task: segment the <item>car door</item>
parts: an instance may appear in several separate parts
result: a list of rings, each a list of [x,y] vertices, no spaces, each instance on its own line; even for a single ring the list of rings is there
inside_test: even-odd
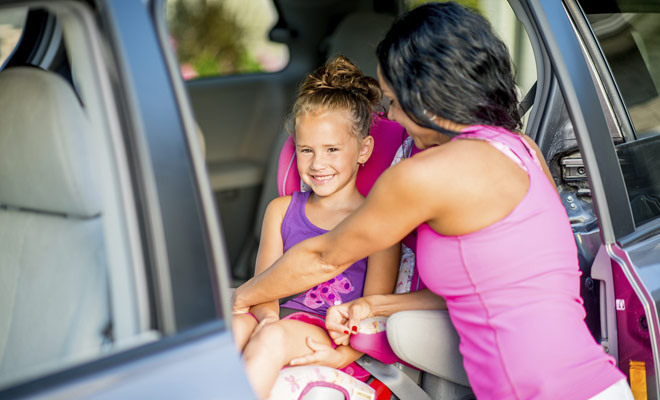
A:
[[[0,320],[2,351],[0,355],[0,398],[253,398],[229,329],[229,282],[225,251],[217,224],[211,191],[198,138],[178,66],[169,44],[163,1],[60,1],[47,2],[16,1],[0,2],[0,14],[22,12],[27,15],[19,43],[0,76],[15,69],[27,76],[41,76],[61,91],[58,101],[43,100],[46,106],[57,105],[63,115],[76,108],[73,126],[84,126],[76,136],[38,154],[57,153],[64,170],[76,176],[83,168],[92,177],[79,187],[84,192],[99,187],[87,196],[100,199],[99,210],[83,216],[58,212],[32,210],[1,201],[0,218],[27,213],[27,226],[41,220],[67,226],[96,224],[96,247],[88,252],[89,232],[61,237],[49,233],[52,229],[35,229],[33,236],[26,236],[23,246],[6,246],[1,261],[3,304]],[[21,112],[0,121],[4,147],[11,146],[14,133],[32,134],[23,113],[40,120],[35,93],[21,93],[20,86],[11,102]],[[79,253],[89,254],[100,273],[76,286],[70,284],[80,280],[70,265],[79,264],[84,271],[88,265],[76,262]],[[6,177],[20,178],[43,163],[39,158],[26,160],[27,168],[2,167]],[[83,328],[92,343],[83,354],[70,354]],[[42,280],[41,265],[52,265],[51,282]],[[51,130],[66,133],[70,130],[43,124],[45,140]],[[44,147],[37,140],[30,146],[15,146],[16,150]],[[66,242],[73,251],[63,252],[56,244]],[[14,280],[5,280],[7,271],[16,271]],[[38,256],[39,264],[25,261]],[[37,361],[23,367],[29,357]],[[48,194],[39,201],[47,204]],[[98,305],[88,313],[89,304]]]
[[[620,369],[626,374],[636,398],[658,398],[658,329],[657,302],[660,295],[659,245],[660,239],[659,210],[657,206],[657,124],[658,75],[655,71],[658,39],[658,2],[596,1],[541,1],[526,1],[520,6],[530,18],[548,58],[547,67],[556,80],[576,144],[573,152],[564,154],[560,166],[562,179],[572,180],[578,189],[569,195],[560,191],[570,217],[578,215],[583,206],[591,207],[597,219],[597,227],[575,233],[582,254],[589,253],[594,265],[583,271],[583,298],[586,286],[599,302],[591,309],[587,307],[587,323],[592,315],[598,315],[589,327],[607,352],[616,358]],[[556,125],[555,142],[564,127]],[[547,148],[553,134],[548,131],[545,138]]]

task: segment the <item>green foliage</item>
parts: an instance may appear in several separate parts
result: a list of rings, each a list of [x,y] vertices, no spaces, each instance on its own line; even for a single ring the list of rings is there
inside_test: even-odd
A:
[[[245,35],[243,28],[238,24],[234,16],[226,10],[220,2],[194,1],[179,0],[173,5],[173,9],[169,16],[169,26],[180,65],[191,65],[199,76],[209,76],[262,71],[262,67],[249,53],[242,39]]]
[[[472,9],[484,15],[480,6],[480,0],[453,0],[454,2],[462,5]],[[443,2],[447,0],[406,0],[406,5],[409,10],[417,7],[423,4],[431,2]]]

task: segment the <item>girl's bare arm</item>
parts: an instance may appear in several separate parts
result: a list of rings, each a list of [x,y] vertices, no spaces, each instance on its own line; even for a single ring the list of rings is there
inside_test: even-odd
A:
[[[283,219],[291,200],[290,196],[273,199],[269,204],[264,214],[260,238],[260,242],[255,265],[255,277],[271,266],[283,253],[283,243],[281,235],[281,228]],[[279,299],[269,301],[250,307],[250,311],[260,322],[266,318],[275,320],[279,319]]]

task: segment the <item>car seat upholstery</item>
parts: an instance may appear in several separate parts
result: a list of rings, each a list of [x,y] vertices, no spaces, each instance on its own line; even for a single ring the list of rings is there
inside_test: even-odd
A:
[[[412,311],[400,312],[392,315],[387,322],[387,337],[392,350],[406,363],[444,379],[466,386],[470,386],[462,362],[462,357],[459,351],[459,339],[447,312],[440,312],[432,310],[418,310]],[[433,340],[428,339],[433,336]]]
[[[405,370],[404,374],[411,375],[415,380],[412,385],[422,384],[423,389],[434,398],[459,399],[470,398],[471,392],[467,384],[460,354],[458,350],[458,338],[446,311],[429,311],[425,315],[413,310],[396,314],[382,325],[387,331],[387,338],[393,340],[392,348],[400,360],[437,375],[426,374],[421,383],[420,374],[413,369],[402,365],[388,366],[387,374],[395,370]],[[329,41],[328,56],[345,55],[354,62],[368,75],[375,77],[377,64],[374,50],[395,18],[389,15],[364,12],[356,12],[345,17],[338,26]],[[254,236],[256,245],[264,208],[277,194],[285,195],[301,189],[300,178],[296,168],[295,147],[289,133],[291,129],[289,120],[289,129],[284,129],[277,142],[276,151],[270,161]],[[367,195],[379,175],[389,166],[407,134],[398,124],[378,116],[370,133],[374,137],[375,147],[372,157],[360,170],[356,184],[363,195]],[[303,392],[300,398],[317,399],[344,398],[339,391],[321,391],[320,380],[309,379],[305,382],[303,376],[313,376],[313,367],[295,367],[282,369],[276,385],[278,391],[291,386],[292,376],[301,377],[295,382],[314,389]],[[406,347],[412,340],[416,340],[418,344],[428,344],[423,352],[417,351],[418,346]],[[409,379],[399,374],[391,380],[398,381]],[[393,362],[395,357],[391,355],[385,362]],[[413,332],[424,337],[411,338]],[[376,357],[385,353],[371,352]],[[402,326],[402,320],[411,325]],[[380,362],[369,360],[371,364]],[[413,290],[419,288],[418,283]],[[419,151],[414,148],[413,153]]]
[[[471,392],[463,366],[458,337],[446,311],[407,311],[397,313],[389,318],[379,317],[361,321],[359,333],[351,339],[351,345],[356,349],[374,358],[363,360],[359,363],[370,372],[381,371],[385,377],[392,378],[384,384],[400,386],[395,390],[405,391],[420,383],[418,374],[409,366],[431,373],[424,381],[423,389],[444,399],[456,399],[469,398]],[[374,151],[371,157],[359,171],[356,184],[360,192],[366,196],[380,174],[389,166],[407,134],[400,125],[383,117],[377,116],[370,132],[374,139]],[[296,166],[296,158],[294,140],[290,137],[283,144],[278,164],[277,187],[280,195],[290,195],[293,191],[301,191],[301,181]],[[287,387],[293,388],[291,382],[287,385],[283,380],[295,380],[298,393],[306,393],[325,384],[313,372],[313,367],[296,367],[296,369],[286,369],[281,372],[274,393],[279,393]],[[420,388],[413,388],[409,395],[422,395]],[[383,364],[405,363],[390,367],[378,364],[379,360]],[[412,285],[412,291],[421,289],[420,285]],[[352,390],[351,384],[341,390]],[[338,381],[344,384],[351,382],[344,379]],[[412,376],[413,381],[403,375]],[[434,340],[427,340],[431,334]]]
[[[341,20],[330,38],[328,52],[328,59],[338,55],[343,55],[347,57],[352,61],[367,75],[375,78],[377,75],[377,68],[376,47],[394,21],[394,16],[388,14],[369,12],[357,12],[349,14]]]
[[[371,156],[360,169],[356,181],[357,190],[364,196],[368,194],[380,174],[391,165],[393,159],[398,149],[408,135],[400,125],[381,116],[374,116],[374,121],[370,130],[370,134],[374,139],[374,148]],[[295,147],[293,137],[289,136],[283,145],[279,158],[277,178],[277,189],[280,196],[289,195],[295,191],[301,191],[301,182],[296,163]]]
[[[29,67],[15,67],[0,72],[0,198],[0,385],[17,377],[44,372],[55,366],[84,359],[99,353],[104,339],[103,332],[110,320],[100,204],[91,167],[88,141],[92,134],[92,128],[77,97],[68,83],[53,73]]]

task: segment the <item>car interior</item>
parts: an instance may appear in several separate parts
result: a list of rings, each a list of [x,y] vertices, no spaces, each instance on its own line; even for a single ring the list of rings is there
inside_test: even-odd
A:
[[[0,388],[176,333],[176,320],[156,312],[158,300],[172,295],[160,293],[163,280],[177,279],[145,268],[153,254],[143,247],[145,215],[134,198],[149,195],[135,192],[136,174],[128,167],[147,168],[122,148],[128,138],[122,101],[136,101],[116,95],[121,66],[109,60],[108,43],[85,23],[80,5],[59,2],[43,7],[0,7],[0,29],[9,16],[22,22],[15,27],[19,40],[6,51],[0,41],[0,207],[0,245],[5,249],[0,257]],[[187,77],[181,60],[181,76],[171,78],[184,86],[197,130],[188,141],[195,152],[204,147],[205,175],[213,194],[230,280],[226,286],[236,287],[252,276],[263,214],[268,203],[282,192],[277,184],[283,146],[289,136],[288,113],[302,78],[335,54],[346,55],[368,75],[376,77],[375,47],[396,16],[421,2],[398,0],[254,0],[246,10],[269,9],[274,17],[265,24],[269,42],[283,44],[289,57],[280,70]],[[508,45],[517,72],[519,95],[525,115],[523,131],[535,139],[547,159],[577,239],[582,273],[581,290],[587,312],[586,322],[597,341],[605,334],[601,319],[601,288],[591,277],[591,266],[600,245],[600,231],[584,166],[569,114],[550,63],[519,2],[465,2],[479,8]],[[630,195],[636,224],[660,216],[657,176],[654,159],[645,155],[657,148],[658,113],[653,111],[659,95],[652,72],[646,68],[658,55],[653,42],[642,42],[632,26],[643,32],[655,32],[660,25],[644,17],[622,17],[589,1],[584,3],[597,35],[603,35],[602,48],[612,59],[610,67],[628,78],[621,92],[641,133],[638,141],[630,131],[614,138]],[[406,364],[384,364],[365,355],[362,362],[401,399],[410,396],[463,400],[473,398],[458,352],[458,338],[445,312],[415,312],[402,313],[386,322],[390,345]],[[217,308],[227,307],[228,295],[223,288],[223,297],[201,294],[188,306],[201,309],[184,328],[215,316]],[[184,0],[169,0],[154,12],[154,18],[173,27],[175,5]],[[160,37],[166,55],[180,55],[178,37]],[[305,398],[345,398],[339,391],[321,389]],[[434,331],[439,339],[427,340],[428,332]],[[198,289],[191,280],[189,291]]]
[[[351,6],[341,1],[319,1],[312,6],[295,1],[275,1],[279,17],[270,34],[272,40],[285,41],[291,51],[289,65],[282,71],[272,73],[196,79],[186,82],[196,117],[206,140],[209,175],[214,189],[222,226],[227,241],[233,280],[236,286],[252,276],[263,214],[267,203],[278,195],[275,174],[283,144],[290,134],[286,121],[289,107],[294,99],[296,86],[304,76],[330,57],[341,54],[352,60],[368,75],[376,77],[376,45],[395,18],[407,6],[401,2],[357,2]],[[388,322],[388,338],[397,344],[398,354],[415,369],[402,364],[387,365],[365,356],[365,362],[376,364],[383,374],[379,377],[402,395],[409,393],[447,399],[473,399],[458,350],[458,338],[445,312],[405,313]],[[422,341],[412,332],[437,332],[439,340]],[[259,144],[246,145],[256,127],[260,130]],[[525,48],[517,55],[529,63],[530,48]],[[533,83],[528,79],[521,83],[520,91],[528,91]],[[232,143],[238,149],[229,156],[221,154],[215,147],[229,154]],[[263,110],[263,96],[268,96],[269,111]],[[268,151],[255,159],[262,146]],[[245,208],[244,204],[255,204],[256,209]],[[234,116],[229,126],[225,123],[230,115]],[[332,393],[318,393],[320,399]],[[423,394],[414,388],[421,384]],[[240,204],[242,208],[243,215],[235,208]],[[249,175],[260,180],[243,179]],[[253,221],[251,226],[244,226],[247,220]],[[443,357],[427,356],[442,353]],[[230,182],[236,182],[236,186],[228,186]],[[334,396],[344,397],[335,391]],[[535,68],[526,63],[525,68]],[[232,180],[228,174],[238,177]]]
[[[0,273],[0,387],[92,360],[125,348],[152,341],[160,336],[152,327],[148,307],[146,282],[136,220],[128,169],[116,157],[126,156],[116,150],[121,136],[116,117],[111,114],[114,102],[107,73],[100,54],[94,52],[94,43],[98,36],[85,34],[75,5],[55,4],[48,8],[1,8],[0,15],[22,15],[25,31],[19,44],[0,72],[0,98],[2,122],[0,132],[3,155],[0,168],[2,178],[0,206],[4,244]]]
[[[78,360],[94,354],[104,341],[103,333],[110,322],[106,277],[105,247],[102,233],[103,217],[95,176],[90,168],[88,134],[92,127],[77,97],[68,83],[55,74],[32,67],[16,67],[0,72],[3,121],[13,120],[13,124],[2,124],[0,135],[4,152],[1,169],[3,192],[1,215],[5,249],[1,272],[3,285],[0,315],[11,317],[1,321],[2,331],[0,374],[5,381],[23,370],[43,365],[43,361]],[[49,328],[49,340],[44,340],[43,332],[34,322]],[[74,301],[80,305],[76,310],[66,306]],[[22,105],[29,101],[33,108],[27,109]],[[40,293],[49,293],[47,302]],[[21,175],[15,173],[16,169],[24,171]]]
[[[116,66],[105,62],[82,37],[92,41],[100,38],[81,34],[84,28],[74,16],[76,8],[55,6],[47,8],[1,9],[0,13],[24,12],[23,37],[0,72],[0,102],[3,122],[0,135],[4,155],[0,164],[0,218],[5,219],[6,237],[2,276],[2,319],[0,325],[0,385],[13,383],[159,338],[168,329],[154,329],[154,316],[149,313],[147,277],[131,266],[144,262],[139,243],[134,241],[140,228],[130,217],[138,212],[124,197],[131,192],[130,173],[116,162],[117,157],[129,157],[116,149],[122,139],[120,117],[101,114],[116,100],[110,90]],[[274,3],[279,16],[270,33],[271,40],[286,43],[290,51],[287,67],[278,72],[195,79],[185,82],[191,107],[202,136],[210,185],[214,193],[234,286],[252,276],[262,216],[267,203],[277,195],[277,168],[283,143],[290,136],[285,121],[298,84],[306,74],[332,55],[345,54],[369,75],[376,75],[375,45],[405,4],[398,1],[360,2],[325,0],[311,4],[294,0],[280,0]],[[447,329],[447,340],[428,345],[447,355],[443,359],[424,357],[425,349],[406,347],[411,331],[391,322],[403,359],[428,373],[401,365],[388,369],[384,363],[385,373],[421,386],[434,397],[471,398],[457,348],[457,339],[446,314],[420,318],[434,326],[419,329]],[[35,28],[48,28],[49,35],[33,33]],[[331,398],[338,393],[320,393],[321,398]],[[72,302],[81,306],[72,310]]]

